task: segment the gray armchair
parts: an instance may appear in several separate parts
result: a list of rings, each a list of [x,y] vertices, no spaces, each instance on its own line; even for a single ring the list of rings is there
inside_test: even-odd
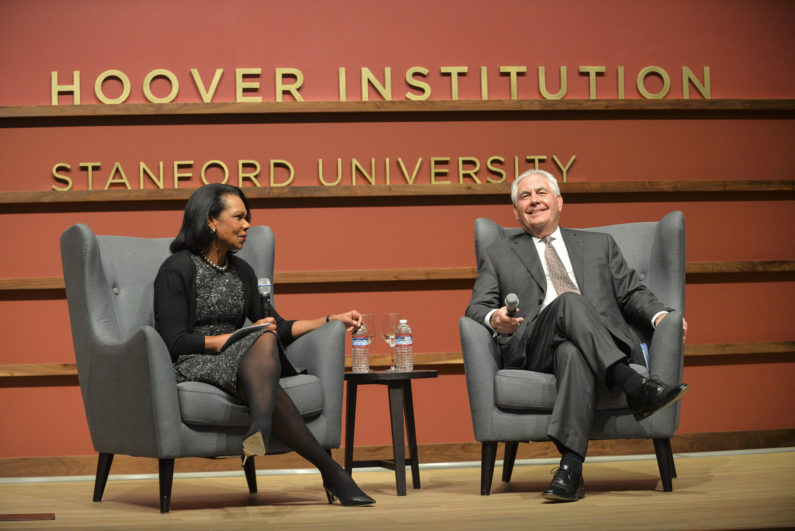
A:
[[[197,382],[177,383],[169,354],[163,340],[153,326],[153,282],[160,265],[169,254],[170,239],[149,239],[115,236],[95,236],[87,226],[80,224],[68,228],[61,237],[61,251],[67,298],[80,386],[93,446],[99,454],[93,501],[101,501],[114,454],[157,458],[159,462],[161,512],[169,512],[175,458],[238,456],[242,454],[242,439],[249,425],[248,407],[214,386]],[[287,357],[296,365],[307,369],[307,373],[283,379],[279,382],[293,400],[321,445],[328,450],[339,447],[341,438],[342,395],[344,378],[344,325],[339,322],[332,322],[298,339],[286,349]],[[256,226],[249,229],[248,242],[239,255],[253,267],[257,275],[272,278],[274,259],[274,240],[270,227]],[[257,491],[254,458],[246,461],[245,474],[250,492]],[[268,444],[268,453],[282,453],[290,450],[273,437]]]
[[[519,442],[548,440],[546,430],[556,393],[555,375],[519,370],[506,370],[501,367],[501,358],[496,344],[486,326],[463,316],[459,322],[465,371],[475,437],[482,444],[481,495],[490,494],[498,441],[506,442],[502,480],[509,483]],[[612,234],[628,263],[664,304],[677,310],[665,318],[646,342],[649,347],[649,368],[632,365],[639,373],[656,375],[669,384],[681,382],[683,370],[682,320],[685,298],[685,230],[683,213],[676,211],[668,214],[658,222],[632,223],[586,229]],[[590,439],[653,439],[664,491],[672,491],[672,477],[676,477],[670,441],[679,424],[680,402],[638,422],[633,418],[622,393],[610,393],[605,390],[600,395]],[[522,230],[518,228],[505,228],[484,217],[475,221],[475,247],[477,255],[497,240]]]

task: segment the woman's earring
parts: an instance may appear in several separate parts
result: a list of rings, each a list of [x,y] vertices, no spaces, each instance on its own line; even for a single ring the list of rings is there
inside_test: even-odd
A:
[[[214,229],[210,229],[210,235],[213,237],[215,237],[216,233],[216,229],[212,228]]]

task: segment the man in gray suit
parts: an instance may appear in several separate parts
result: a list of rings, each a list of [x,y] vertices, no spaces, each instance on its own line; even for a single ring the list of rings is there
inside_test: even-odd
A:
[[[636,272],[628,267],[612,237],[607,234],[559,228],[563,202],[557,182],[550,173],[530,169],[513,182],[511,194],[515,215],[525,232],[497,242],[483,252],[478,265],[478,276],[466,315],[490,329],[499,345],[504,366],[554,374],[557,381],[557,395],[548,429],[548,435],[562,454],[561,465],[543,496],[554,501],[574,501],[585,496],[582,470],[599,387],[618,388],[624,392],[636,419],[641,420],[681,398],[688,389],[686,384],[668,385],[655,379],[645,378],[629,367],[629,361],[644,364],[640,339],[627,322],[641,330],[654,328],[670,311],[640,281]],[[519,306],[512,315],[502,302],[508,293],[518,294]]]

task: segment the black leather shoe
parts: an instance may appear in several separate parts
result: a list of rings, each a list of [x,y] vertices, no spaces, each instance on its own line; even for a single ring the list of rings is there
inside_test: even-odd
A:
[[[357,487],[358,494],[336,495],[328,484],[324,483],[323,485],[326,493],[329,504],[332,504],[334,500],[339,500],[340,504],[344,506],[361,506],[372,505],[376,503],[374,499],[368,496]]]
[[[629,406],[633,413],[636,420],[639,421],[664,408],[678,400],[686,393],[689,388],[688,384],[682,384],[670,386],[654,378],[644,378],[639,392],[631,397],[627,397]]]
[[[568,465],[563,465],[558,468],[552,481],[542,495],[543,498],[554,501],[576,501],[585,497],[585,491],[584,482],[581,474],[570,469]]]

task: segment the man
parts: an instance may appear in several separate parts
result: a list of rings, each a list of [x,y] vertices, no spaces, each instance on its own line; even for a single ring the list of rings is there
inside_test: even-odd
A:
[[[561,464],[543,497],[554,501],[575,501],[585,496],[582,469],[600,387],[619,388],[624,392],[636,419],[641,420],[681,398],[688,389],[686,384],[670,385],[644,377],[629,367],[629,360],[643,364],[640,340],[626,321],[641,329],[655,327],[670,311],[639,281],[637,273],[628,267],[612,237],[607,234],[559,228],[563,202],[557,182],[550,173],[530,169],[513,182],[511,194],[515,215],[524,232],[496,243],[484,251],[479,259],[477,279],[466,315],[490,329],[498,342],[505,367],[555,374],[559,386],[547,434],[562,454]],[[515,316],[502,303],[507,293],[517,293],[520,303]]]

